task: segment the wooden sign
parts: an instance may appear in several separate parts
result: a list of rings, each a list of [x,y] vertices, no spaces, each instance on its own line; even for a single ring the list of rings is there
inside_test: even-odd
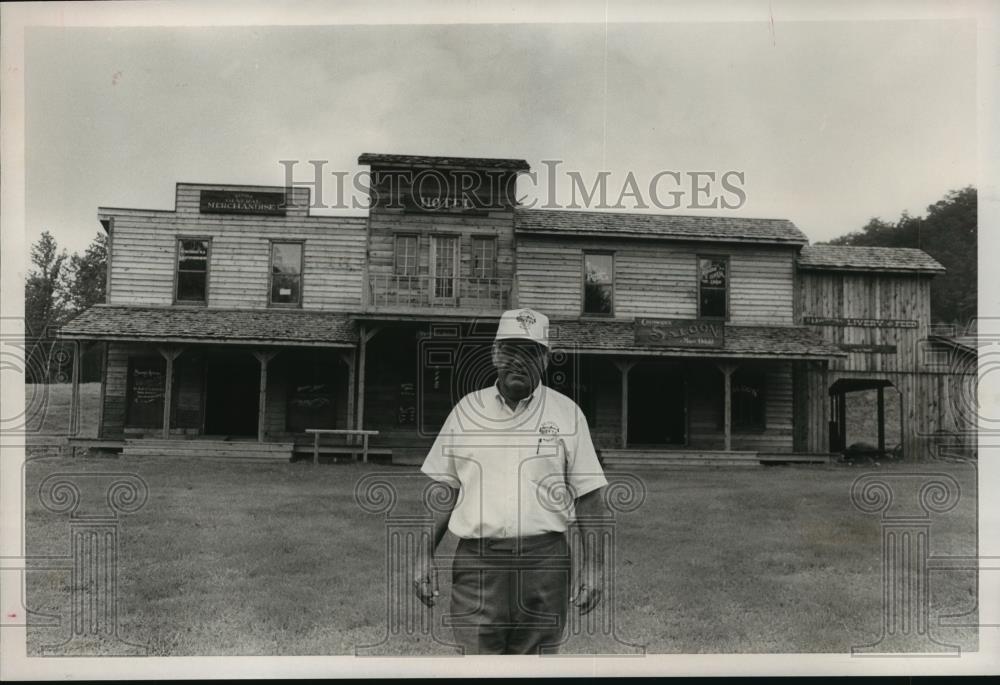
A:
[[[133,368],[132,403],[137,404],[148,404],[162,401],[164,394],[164,374],[162,370],[151,368],[137,368]]]
[[[635,344],[641,346],[720,348],[724,346],[724,325],[720,322],[683,319],[636,318],[634,325]]]
[[[220,190],[201,190],[200,195],[200,209],[201,213],[218,214],[236,214],[275,215],[282,216],[286,214],[285,192],[267,192]]]
[[[892,344],[881,345],[877,344],[853,344],[845,343],[839,345],[842,350],[849,352],[871,353],[888,354],[897,354],[897,346]]]
[[[484,215],[490,210],[502,209],[511,205],[517,176],[506,171],[439,170],[431,169],[407,170],[393,170],[375,169],[372,173],[371,199],[375,207],[414,213],[452,213]]]
[[[919,323],[915,320],[879,319],[859,318],[845,318],[827,317],[805,316],[802,322],[807,325],[815,325],[845,327],[880,328],[917,328]]]

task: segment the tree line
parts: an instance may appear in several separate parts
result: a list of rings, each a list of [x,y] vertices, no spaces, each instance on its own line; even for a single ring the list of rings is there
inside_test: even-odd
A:
[[[46,229],[32,246],[30,257],[31,265],[25,281],[25,334],[26,382],[31,383],[66,380],[72,358],[69,345],[54,340],[54,330],[94,304],[105,302],[108,235],[99,231],[83,254],[68,254],[65,249],[60,250],[55,238]],[[80,380],[99,380],[100,350],[94,347],[82,359]]]
[[[926,217],[912,217],[905,210],[897,221],[887,222],[873,217],[861,230],[831,240],[828,244],[865,246],[912,247],[924,250],[944,266],[947,272],[934,277],[931,283],[931,314],[933,323],[955,324],[961,331],[966,328],[977,312],[977,191],[975,187],[967,187],[947,193],[944,198],[927,207]]]

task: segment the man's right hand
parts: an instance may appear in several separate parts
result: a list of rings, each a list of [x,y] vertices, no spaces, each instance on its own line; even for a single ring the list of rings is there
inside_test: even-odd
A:
[[[437,571],[434,567],[432,558],[424,555],[420,555],[415,563],[415,567],[413,583],[415,592],[420,601],[429,607],[434,606],[436,597],[439,596],[439,590],[437,576]]]

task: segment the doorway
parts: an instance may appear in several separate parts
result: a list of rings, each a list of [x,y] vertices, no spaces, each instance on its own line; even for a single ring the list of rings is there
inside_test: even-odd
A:
[[[260,370],[259,362],[246,351],[224,351],[212,354],[206,361],[206,400],[205,435],[256,436],[259,406]]]
[[[687,444],[687,395],[684,375],[676,365],[667,363],[644,362],[634,365],[629,374],[628,401],[628,447],[651,446],[672,446],[681,447]]]

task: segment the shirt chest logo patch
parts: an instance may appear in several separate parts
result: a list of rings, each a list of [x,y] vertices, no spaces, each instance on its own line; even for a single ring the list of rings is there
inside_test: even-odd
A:
[[[542,423],[539,429],[539,432],[541,436],[541,440],[548,442],[553,442],[557,440],[559,436],[559,428],[557,424],[551,421],[547,421]]]

